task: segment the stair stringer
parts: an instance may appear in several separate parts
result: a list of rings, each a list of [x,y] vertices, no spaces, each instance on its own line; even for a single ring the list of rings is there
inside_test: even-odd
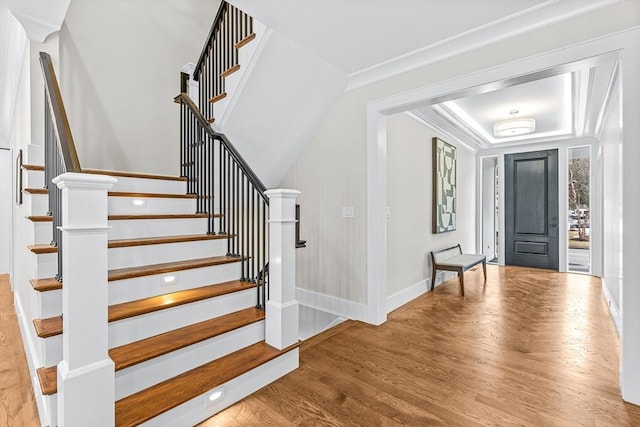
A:
[[[239,50],[240,70],[244,70],[240,78],[232,75],[225,80],[226,99],[214,103],[215,122],[212,126],[214,130],[227,135],[237,149],[268,188],[274,188],[282,181],[332,106],[339,98],[346,87],[347,75],[333,65],[292,41],[277,31],[267,28],[263,35]],[[244,59],[243,50],[249,48],[253,43],[257,43],[249,58]],[[239,78],[235,84],[233,78]]]

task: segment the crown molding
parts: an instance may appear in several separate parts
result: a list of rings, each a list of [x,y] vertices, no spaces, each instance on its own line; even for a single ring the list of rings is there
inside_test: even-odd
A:
[[[579,3],[556,0],[550,0],[536,6],[511,15],[416,50],[353,73],[348,76],[346,91],[352,90],[452,57],[474,50],[487,45],[564,21],[571,19],[578,16],[619,3],[625,0],[584,0]]]

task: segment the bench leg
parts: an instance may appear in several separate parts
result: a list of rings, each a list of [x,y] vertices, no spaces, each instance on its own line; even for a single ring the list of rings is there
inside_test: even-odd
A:
[[[483,261],[482,265],[484,277],[484,281],[485,283],[487,278],[486,267],[486,261],[487,260]]]
[[[459,279],[461,296],[464,296],[464,272],[462,269],[458,271],[458,275]]]
[[[432,268],[432,274],[431,287],[431,291],[433,291],[435,286],[436,274],[437,271],[434,265]]]

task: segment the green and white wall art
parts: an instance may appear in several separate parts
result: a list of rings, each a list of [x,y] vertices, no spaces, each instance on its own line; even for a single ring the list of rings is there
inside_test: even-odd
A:
[[[447,143],[435,136],[432,140],[433,146],[432,160],[433,164],[433,227],[432,232],[435,234],[456,230],[456,174],[457,170],[456,147]]]

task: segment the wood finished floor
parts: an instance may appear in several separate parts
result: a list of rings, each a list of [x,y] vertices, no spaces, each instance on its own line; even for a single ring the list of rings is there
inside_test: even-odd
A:
[[[40,425],[38,414],[28,370],[25,353],[23,349],[16,313],[13,303],[13,294],[11,290],[8,275],[0,275],[0,426],[20,426],[28,427]]]
[[[619,342],[601,294],[600,280],[589,276],[520,268],[487,266],[488,282],[483,288],[481,268],[467,272],[465,278],[466,297],[460,298],[457,280],[450,281],[390,314],[387,323],[377,327],[358,322],[347,322],[333,329],[331,333],[311,340],[302,345],[299,369],[206,421],[200,427],[227,426],[289,426],[293,425],[350,426],[436,425],[447,426],[513,425],[530,426],[640,426],[640,407],[624,403],[619,396],[618,377]]]

